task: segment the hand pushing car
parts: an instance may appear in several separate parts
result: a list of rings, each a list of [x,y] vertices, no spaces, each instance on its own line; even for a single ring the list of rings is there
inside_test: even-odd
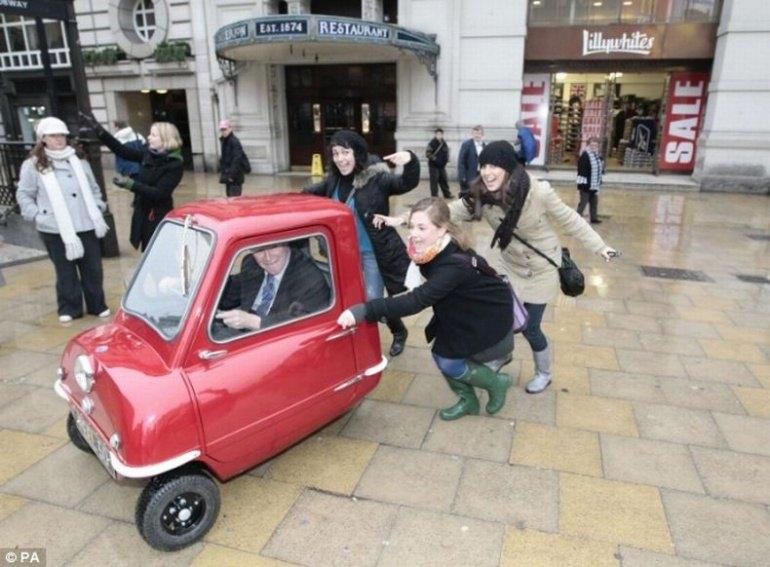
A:
[[[377,324],[365,323],[342,330],[336,322],[347,306],[365,301],[358,246],[349,246],[358,237],[351,209],[332,200],[303,195],[276,195],[268,197],[212,200],[185,205],[171,212],[158,228],[133,277],[113,322],[81,333],[69,342],[63,353],[54,390],[69,404],[68,435],[77,448],[94,453],[113,478],[149,480],[137,503],[135,517],[139,533],[154,549],[177,550],[200,540],[214,524],[221,506],[217,481],[225,481],[259,464],[343,414],[375,387],[387,362],[381,353]]]

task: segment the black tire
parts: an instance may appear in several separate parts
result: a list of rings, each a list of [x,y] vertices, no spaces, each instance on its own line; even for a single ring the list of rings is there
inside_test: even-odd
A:
[[[212,527],[218,515],[221,501],[218,487],[214,480],[203,471],[187,470],[173,472],[154,478],[144,489],[137,503],[135,519],[138,530],[147,543],[154,548],[163,551],[172,551],[184,548],[200,540]]]
[[[70,440],[77,448],[86,453],[93,454],[93,450],[87,442],[82,436],[77,428],[73,415],[70,413],[67,419],[66,429]]]

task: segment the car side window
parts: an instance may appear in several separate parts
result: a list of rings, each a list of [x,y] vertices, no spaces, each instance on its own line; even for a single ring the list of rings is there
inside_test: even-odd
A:
[[[325,311],[334,304],[331,263],[328,242],[321,234],[285,241],[279,241],[242,250],[237,255],[223,287],[211,325],[211,337],[216,341],[224,341],[251,334]]]

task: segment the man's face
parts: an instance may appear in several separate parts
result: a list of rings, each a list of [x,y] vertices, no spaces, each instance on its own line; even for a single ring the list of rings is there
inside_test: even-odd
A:
[[[443,135],[444,135],[442,131],[436,131],[435,134],[436,139],[440,141],[443,140]]]
[[[262,248],[254,252],[254,256],[259,266],[265,270],[269,274],[274,276],[280,273],[286,265],[289,255],[289,247],[286,245],[278,245],[276,246]]]
[[[484,132],[483,128],[479,128],[481,129],[473,129],[472,132],[472,138],[473,138],[475,142],[480,142],[482,141],[484,136]]]
[[[220,128],[219,133],[220,131],[220,137],[223,138],[228,136],[232,131],[232,129],[230,128]]]

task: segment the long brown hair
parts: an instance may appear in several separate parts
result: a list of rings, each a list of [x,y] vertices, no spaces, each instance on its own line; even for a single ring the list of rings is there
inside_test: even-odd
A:
[[[506,212],[502,222],[495,232],[491,244],[492,249],[497,245],[501,249],[505,249],[511,241],[513,232],[517,226],[520,216],[530,188],[530,178],[521,164],[516,163],[513,172],[505,175],[500,190],[493,192],[489,190],[480,175],[469,185],[469,195],[464,199],[464,203],[475,220],[481,220],[483,205],[498,205]]]
[[[411,207],[409,215],[410,221],[412,215],[417,212],[424,212],[432,224],[438,227],[443,227],[447,229],[447,232],[462,250],[466,250],[470,248],[469,240],[464,230],[451,220],[451,213],[445,201],[438,197],[428,197],[420,200]]]
[[[35,158],[36,168],[41,172],[42,172],[50,168],[50,160],[45,152],[45,144],[41,137],[29,153],[29,157]],[[80,148],[71,141],[68,138],[67,145],[74,148],[78,158],[83,159],[84,155]]]

